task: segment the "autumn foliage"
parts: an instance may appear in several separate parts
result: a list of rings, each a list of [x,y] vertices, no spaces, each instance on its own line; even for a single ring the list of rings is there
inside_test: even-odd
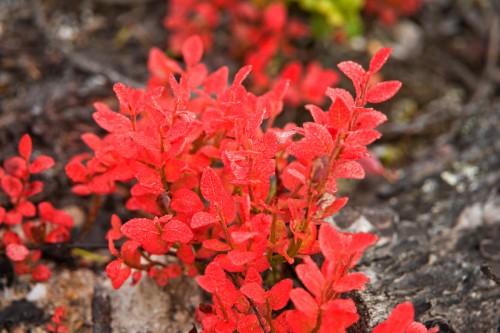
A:
[[[353,82],[354,93],[334,87],[341,75],[312,61],[305,67],[295,60],[272,74],[272,60],[280,54],[293,59],[296,51],[290,41],[309,33],[307,27],[289,18],[284,4],[277,2],[259,8],[245,1],[225,1],[171,0],[169,15],[163,24],[171,30],[170,47],[182,56],[182,62],[173,59],[156,47],[150,51],[148,66],[151,75],[145,89],[136,89],[117,83],[114,88],[119,104],[117,111],[100,102],[95,103],[94,121],[108,133],[103,137],[90,133],[83,134],[82,139],[90,151],[72,157],[64,170],[73,183],[72,192],[85,197],[127,192],[126,208],[138,216],[123,223],[118,214],[111,217],[111,227],[106,236],[113,259],[106,267],[106,272],[116,290],[129,281],[136,285],[145,275],[163,287],[172,279],[183,275],[193,278],[212,298],[211,304],[200,304],[194,316],[205,332],[270,332],[317,333],[344,332],[361,318],[351,292],[362,291],[370,278],[354,269],[365,250],[377,242],[377,236],[369,233],[350,234],[339,231],[325,220],[345,206],[349,198],[338,196],[338,179],[363,179],[366,173],[360,161],[370,157],[367,146],[382,136],[376,129],[388,117],[371,106],[391,99],[401,87],[400,81],[381,81],[380,71],[390,56],[391,48],[382,48],[372,57],[367,69],[352,61],[341,62],[337,68]],[[47,266],[39,263],[42,245],[69,242],[73,219],[48,202],[35,200],[43,189],[43,183],[31,177],[53,167],[54,161],[46,155],[33,156],[31,138],[26,134],[19,142],[18,155],[5,160],[0,170],[1,203],[0,210],[0,246],[18,274],[31,274],[34,281],[45,281],[52,275]],[[228,50],[248,64],[232,75],[226,65],[211,72],[202,61],[204,50],[212,48],[213,34],[224,10],[229,13],[235,38],[246,42],[237,49]],[[414,308],[406,301],[395,308],[386,321],[374,327],[372,333],[437,333],[414,321]],[[274,126],[286,103],[296,107],[305,101],[312,120],[300,125],[289,123],[282,127]],[[65,308],[57,308],[47,328],[50,332],[64,332],[68,329],[63,323]],[[368,8],[380,9],[382,5],[397,6],[399,1],[367,1]],[[250,76],[253,93],[245,87]]]
[[[227,66],[210,73],[202,62],[203,38],[193,35],[180,46],[184,66],[157,49],[151,51],[149,65],[151,77],[146,90],[133,89],[118,83],[114,87],[119,103],[119,111],[113,111],[105,104],[95,103],[94,120],[108,133],[103,139],[87,132],[82,138],[94,153],[76,156],[66,167],[67,174],[75,183],[74,192],[81,195],[114,193],[119,182],[131,184],[127,208],[141,212],[142,216],[123,223],[117,215],[113,216],[107,237],[111,253],[117,258],[107,265],[106,272],[116,289],[129,280],[136,284],[144,274],[163,286],[172,278],[185,275],[195,278],[200,287],[212,295],[212,304],[200,304],[195,316],[205,332],[343,332],[359,319],[355,302],[344,296],[346,292],[364,289],[369,277],[353,270],[365,249],[377,241],[377,236],[366,233],[351,234],[340,232],[323,220],[345,206],[347,198],[337,196],[337,180],[341,178],[364,178],[364,169],[356,160],[369,156],[366,146],[381,136],[375,128],[386,120],[386,115],[368,106],[392,98],[402,84],[398,81],[375,82],[374,76],[388,59],[391,49],[383,48],[374,55],[367,70],[352,61],[341,62],[338,67],[354,84],[355,96],[342,89],[317,87],[313,94],[326,94],[331,103],[326,110],[311,104],[306,106],[314,121],[299,126],[291,123],[281,128],[274,127],[274,122],[281,112],[290,81],[283,79],[259,96],[247,91],[243,83],[252,70],[251,65],[241,68],[231,80]],[[377,326],[374,332],[436,332],[413,322],[413,308],[409,302],[397,307],[386,323]],[[319,268],[315,259],[320,253],[325,260]],[[289,277],[294,270],[300,282]]]
[[[322,104],[324,100],[324,89],[339,82],[339,75],[336,71],[329,69],[324,69],[318,61],[313,60],[305,64],[297,60],[298,51],[296,45],[298,41],[311,36],[311,29],[298,18],[290,14],[286,5],[279,1],[266,1],[254,2],[243,0],[173,0],[168,2],[167,15],[164,20],[164,26],[169,31],[168,45],[171,52],[180,55],[183,43],[188,37],[194,34],[199,35],[205,49],[210,51],[214,48],[216,32],[220,27],[222,22],[230,26],[225,45],[230,56],[241,63],[252,66],[252,75],[249,83],[252,90],[265,91],[278,82],[287,80],[289,87],[285,93],[284,101],[290,105],[297,106],[304,102]]]
[[[41,257],[39,246],[45,243],[60,243],[68,241],[70,237],[70,230],[73,225],[73,218],[63,211],[53,207],[51,203],[44,201],[35,205],[31,199],[43,191],[43,183],[39,180],[31,181],[31,176],[42,172],[54,166],[54,160],[46,155],[41,155],[32,159],[32,142],[29,135],[24,135],[19,142],[18,149],[19,156],[11,157],[5,160],[0,170],[0,176],[1,188],[5,194],[1,198],[6,200],[0,202],[0,249],[5,249],[7,257],[13,264],[15,272],[19,275],[30,274],[35,281],[46,281],[52,275],[47,265],[38,263]],[[29,247],[34,247],[30,251]]]

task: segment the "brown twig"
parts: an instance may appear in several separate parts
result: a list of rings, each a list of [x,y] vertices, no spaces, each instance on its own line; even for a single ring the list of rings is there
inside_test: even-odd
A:
[[[90,231],[96,220],[97,215],[102,203],[102,199],[101,195],[94,194],[93,197],[92,204],[89,209],[88,217],[82,228],[79,233],[77,239],[81,239]]]
[[[498,285],[500,286],[500,277],[494,274],[490,266],[486,264],[482,264],[480,268],[482,273],[489,279],[493,281]]]
[[[245,295],[246,298],[249,302],[252,309],[253,310],[264,333],[269,333],[266,328],[262,318],[256,306],[252,300],[248,297]],[[241,287],[240,285],[234,276],[230,273],[225,271],[226,274],[236,288],[240,289]]]

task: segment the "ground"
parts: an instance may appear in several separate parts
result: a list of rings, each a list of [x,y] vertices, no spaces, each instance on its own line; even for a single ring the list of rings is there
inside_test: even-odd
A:
[[[364,257],[358,268],[373,279],[368,289],[356,296],[359,309],[363,309],[363,321],[349,332],[367,332],[367,328],[380,321],[395,304],[410,299],[415,305],[417,318],[428,325],[438,324],[443,332],[500,332],[500,249],[498,242],[500,235],[500,137],[497,132],[500,125],[500,7],[494,0],[431,0],[415,17],[403,19],[393,26],[386,27],[377,22],[368,22],[364,37],[343,45],[322,43],[309,50],[328,67],[348,58],[367,64],[366,48],[388,45],[394,48],[393,58],[383,71],[386,78],[402,80],[403,88],[393,101],[382,106],[390,121],[380,129],[384,137],[372,148],[392,172],[390,177],[371,176],[359,183],[345,183],[344,190],[351,198],[349,207],[330,221],[346,231],[375,231],[382,239]],[[0,160],[16,153],[16,143],[25,132],[32,136],[37,154],[49,154],[59,163],[45,176],[46,188],[43,197],[74,216],[78,227],[85,223],[89,202],[70,193],[70,184],[62,171],[70,156],[85,150],[79,136],[85,131],[99,132],[91,116],[95,100],[116,103],[111,88],[115,81],[140,88],[147,79],[146,61],[149,47],[165,47],[166,33],[160,23],[167,9],[164,0],[87,0],[76,2],[60,0],[4,0],[0,5]],[[50,282],[34,285],[24,278],[14,278],[4,257],[0,262],[3,292],[0,302],[0,329],[4,332],[41,332],[56,306],[66,305],[71,331],[83,332],[188,332],[194,322],[191,313],[204,296],[192,281],[174,280],[163,289],[146,280],[136,287],[114,291],[102,271],[109,257],[104,239],[111,212],[127,217],[121,196],[107,198],[98,214],[96,224],[71,247],[89,251],[79,256],[67,247],[45,249],[44,256],[50,260],[54,275]],[[208,64],[216,68],[227,60],[222,53],[207,57]],[[301,113],[292,112],[288,117],[301,119]]]

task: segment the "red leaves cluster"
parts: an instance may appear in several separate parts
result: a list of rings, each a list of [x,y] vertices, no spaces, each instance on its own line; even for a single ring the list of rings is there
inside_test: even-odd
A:
[[[13,263],[17,275],[30,274],[35,281],[44,281],[49,279],[51,274],[47,266],[42,264],[37,264],[42,254],[39,250],[29,250],[27,245],[35,246],[45,243],[59,243],[68,241],[73,223],[72,218],[64,212],[55,208],[49,202],[41,202],[37,206],[31,201],[34,196],[42,192],[44,184],[40,181],[31,181],[30,176],[44,171],[54,166],[54,160],[46,155],[40,155],[32,160],[32,142],[30,136],[26,134],[21,139],[18,146],[19,156],[10,157],[3,162],[3,168],[0,167],[0,182],[1,188],[8,198],[8,202],[2,202],[0,206],[0,221],[1,231],[0,248],[5,248],[7,256]]]
[[[60,333],[64,333],[68,331],[68,327],[67,326],[62,324],[62,322],[64,318],[66,313],[66,309],[64,307],[60,306],[54,310],[54,314],[51,319],[52,323],[50,323],[46,324],[46,327],[49,332]]]
[[[323,224],[320,229],[319,236],[320,247],[325,259],[321,272],[309,256],[305,256],[304,263],[296,267],[297,275],[309,292],[301,288],[293,289],[290,296],[295,306],[296,310],[288,312],[287,317],[291,330],[296,333],[305,332],[343,332],[359,318],[353,300],[339,299],[340,293],[356,290],[364,290],[364,284],[370,280],[363,273],[348,273],[354,266],[365,249],[377,241],[377,236],[365,233],[352,234],[340,233],[328,224]]]
[[[203,45],[209,51],[213,48],[214,36],[221,20],[228,20],[231,27],[225,45],[233,57],[246,65],[252,66],[252,79],[253,88],[258,91],[264,91],[273,85],[277,64],[281,69],[280,80],[288,80],[290,87],[285,97],[285,101],[296,107],[304,101],[321,104],[324,100],[324,92],[326,88],[337,83],[339,79],[337,72],[329,69],[323,69],[319,63],[315,61],[309,62],[304,70],[300,62],[290,60],[295,57],[296,53],[294,42],[305,36],[310,35],[310,29],[297,18],[289,15],[287,8],[282,2],[272,1],[260,3],[243,0],[171,0],[163,23],[169,32],[168,46],[173,53],[185,55],[187,49],[183,45],[184,40],[194,34],[198,34]],[[172,64],[170,68],[174,69],[176,65]]]
[[[365,6],[365,10],[369,13],[378,15],[379,19],[386,25],[391,25],[397,22],[398,17],[404,16],[408,16],[412,15],[419,10],[422,4],[423,0],[367,0]]]
[[[70,177],[77,182],[74,191],[81,194],[114,192],[117,182],[133,182],[127,208],[142,211],[142,216],[123,223],[114,215],[107,237],[111,253],[116,257],[105,269],[116,289],[129,279],[137,284],[144,272],[161,285],[182,274],[197,277],[198,284],[212,295],[213,305],[201,304],[196,315],[206,332],[342,332],[359,318],[353,300],[340,298],[341,294],[353,290],[362,290],[368,279],[364,274],[351,271],[366,248],[376,241],[376,236],[362,233],[353,235],[338,232],[322,220],[338,211],[348,198],[337,198],[336,179],[341,178],[362,178],[365,172],[356,160],[367,157],[366,146],[381,136],[374,128],[387,119],[382,113],[366,106],[392,98],[401,85],[396,81],[372,83],[372,75],[378,72],[389,56],[390,49],[382,49],[373,57],[368,72],[354,62],[343,62],[338,66],[354,83],[357,96],[353,97],[345,90],[329,88],[326,92],[332,103],[326,112],[314,105],[306,106],[315,120],[300,127],[289,124],[283,129],[273,128],[273,122],[282,110],[288,82],[282,80],[260,97],[248,92],[242,83],[251,71],[249,65],[238,71],[230,85],[226,66],[210,73],[200,61],[203,53],[203,37],[193,36],[180,46],[185,67],[155,49],[151,51],[149,65],[152,77],[146,90],[136,90],[117,84],[115,89],[120,105],[117,113],[101,103],[96,103],[95,121],[109,133],[102,139],[88,133],[82,137],[95,154],[75,158],[66,168]],[[306,289],[293,288],[292,280],[282,277],[282,263],[293,263],[299,258],[303,262],[294,268]],[[322,253],[326,260],[320,270],[308,255]],[[296,310],[284,310],[291,298]],[[282,26],[269,25],[270,31],[280,30]]]

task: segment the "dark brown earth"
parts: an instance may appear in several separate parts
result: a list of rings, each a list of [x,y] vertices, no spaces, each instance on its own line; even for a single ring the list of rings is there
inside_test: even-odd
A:
[[[363,332],[387,316],[388,311],[398,303],[409,300],[415,304],[417,318],[428,326],[439,325],[443,332],[500,332],[500,55],[500,2],[493,0],[432,0],[415,16],[388,28],[369,20],[364,37],[347,44],[317,43],[301,53],[318,56],[324,65],[332,67],[340,61],[350,59],[366,64],[368,57],[366,50],[387,44],[394,48],[394,56],[384,70],[386,78],[402,80],[404,87],[394,100],[380,107],[389,115],[389,122],[382,127],[383,137],[372,149],[395,175],[389,180],[374,175],[359,183],[345,183],[344,192],[351,197],[350,206],[333,219],[338,226],[350,231],[373,231],[382,239],[364,257],[358,268],[370,276],[372,281],[368,289],[356,296],[364,323],[349,332]],[[36,199],[49,201],[73,215],[80,227],[85,223],[90,202],[70,194],[70,185],[62,170],[69,158],[85,149],[79,138],[84,131],[99,132],[91,117],[93,101],[116,103],[111,87],[116,80],[139,88],[147,81],[146,60],[151,46],[165,47],[166,33],[160,23],[167,8],[164,0],[84,0],[80,1],[2,0],[0,4],[0,160],[16,154],[16,144],[24,133],[32,135],[36,154],[49,154],[59,163],[43,176],[46,186],[44,194]],[[173,281],[163,290],[146,280],[136,287],[114,291],[102,271],[109,257],[104,240],[110,214],[114,212],[127,218],[120,195],[105,199],[91,232],[77,239],[71,247],[83,249],[87,252],[48,248],[43,252],[55,273],[49,283],[33,285],[27,279],[14,277],[4,255],[0,261],[0,283],[3,289],[0,299],[0,329],[4,332],[40,332],[56,306],[63,305],[68,309],[67,321],[72,332],[187,332],[192,326],[194,309],[204,297],[191,280]],[[207,56],[207,62],[213,69],[230,60],[220,53]],[[302,111],[290,110],[287,119],[304,119]]]

